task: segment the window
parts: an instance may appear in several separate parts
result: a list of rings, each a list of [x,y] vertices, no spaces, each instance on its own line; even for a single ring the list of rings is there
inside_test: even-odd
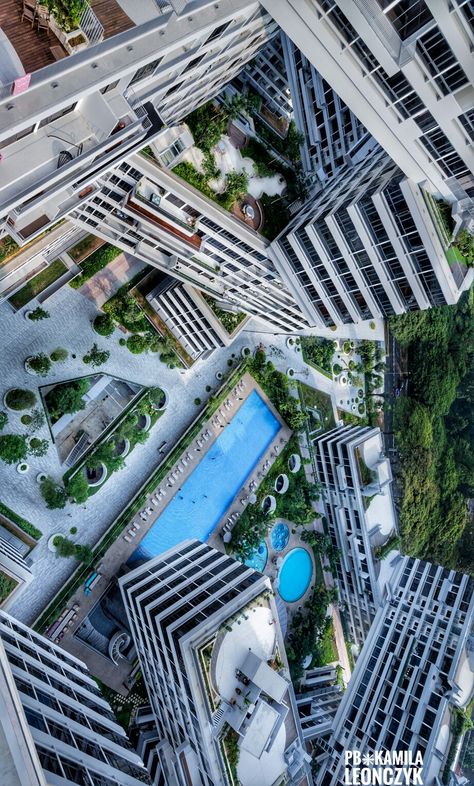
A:
[[[65,115],[74,111],[77,105],[77,101],[71,105],[41,120],[39,124],[39,128],[43,127],[51,123]]]
[[[119,80],[117,80],[113,82],[100,89],[100,93],[102,94],[106,94],[108,92],[112,90],[119,84]]]
[[[153,74],[163,58],[161,57],[157,59],[146,64],[137,70],[131,80],[128,86],[130,86],[144,79]]]
[[[453,53],[448,43],[438,28],[433,28],[418,39],[417,44],[417,49],[422,61],[431,75],[434,81],[445,96],[468,83],[467,77]]]

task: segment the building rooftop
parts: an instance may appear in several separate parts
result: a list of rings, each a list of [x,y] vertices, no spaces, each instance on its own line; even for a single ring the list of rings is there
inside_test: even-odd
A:
[[[104,28],[104,38],[109,38],[117,34],[125,31],[136,25],[129,16],[124,11],[121,4],[116,0],[89,0],[95,14]]]

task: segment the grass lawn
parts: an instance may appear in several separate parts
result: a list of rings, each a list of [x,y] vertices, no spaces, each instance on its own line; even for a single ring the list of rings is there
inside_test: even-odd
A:
[[[299,382],[299,386],[300,396],[306,409],[317,409],[321,417],[323,426],[321,433],[331,430],[336,425],[333,412],[331,397],[327,394],[303,383]]]
[[[78,263],[83,260],[99,247],[105,244],[104,240],[93,235],[88,235],[68,250],[68,253],[73,260]]]
[[[20,309],[66,272],[68,268],[60,259],[56,259],[44,270],[39,273],[31,279],[17,292],[9,298],[9,302],[17,309]]]
[[[457,246],[451,246],[445,250],[446,257],[449,264],[459,263],[465,266],[466,262],[465,258]]]

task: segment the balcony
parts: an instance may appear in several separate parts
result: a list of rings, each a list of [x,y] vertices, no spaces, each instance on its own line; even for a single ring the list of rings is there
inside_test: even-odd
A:
[[[161,207],[160,195],[156,186],[152,194],[148,190],[144,189],[142,184],[142,192],[137,187],[129,197],[125,206],[132,214],[137,215],[149,222],[160,228],[199,251],[201,247],[202,239],[199,234],[194,231],[190,224],[171,214],[166,210]]]

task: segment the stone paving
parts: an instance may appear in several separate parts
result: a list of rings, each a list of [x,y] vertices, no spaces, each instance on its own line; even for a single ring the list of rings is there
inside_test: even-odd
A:
[[[262,340],[267,347],[273,345],[281,356],[271,356],[275,366],[284,372],[290,364],[305,382],[331,394],[331,381],[307,365],[292,351],[289,359],[284,337],[258,332],[259,322],[251,322],[230,347],[217,350],[206,361],[199,361],[192,370],[167,369],[156,354],[133,355],[117,341],[123,334],[117,330],[110,338],[102,338],[93,332],[91,324],[98,312],[94,304],[80,293],[67,286],[52,296],[47,305],[51,318],[36,323],[26,320],[21,312],[14,314],[8,302],[0,303],[0,321],[2,337],[0,397],[11,387],[23,387],[35,390],[46,382],[58,382],[91,372],[82,362],[82,357],[95,341],[102,347],[110,350],[110,358],[100,370],[148,386],[160,386],[169,394],[169,402],[166,410],[152,431],[146,444],[135,449],[126,460],[126,468],[113,474],[102,490],[89,499],[86,505],[69,505],[63,510],[48,510],[40,495],[36,476],[45,472],[59,482],[64,471],[60,466],[54,445],[43,458],[28,457],[30,469],[26,475],[19,475],[15,466],[0,462],[0,497],[3,502],[40,529],[45,534],[32,554],[34,580],[12,606],[11,613],[26,623],[32,622],[66,581],[78,564],[72,559],[58,558],[47,548],[48,537],[58,533],[68,536],[71,527],[77,527],[78,532],[74,539],[79,543],[95,544],[164,457],[158,453],[158,448],[165,439],[167,450],[171,450],[178,435],[184,431],[198,413],[194,400],[198,396],[204,405],[209,395],[205,389],[207,384],[217,389],[216,372],[227,372],[227,362],[233,353],[237,359],[243,346],[256,347]],[[27,374],[23,365],[25,357],[42,351],[50,352],[60,345],[70,351],[66,362],[55,364],[46,379]],[[9,412],[9,422],[2,433],[25,433],[26,429],[20,424],[20,413]],[[35,435],[42,438],[50,438],[46,425]]]

